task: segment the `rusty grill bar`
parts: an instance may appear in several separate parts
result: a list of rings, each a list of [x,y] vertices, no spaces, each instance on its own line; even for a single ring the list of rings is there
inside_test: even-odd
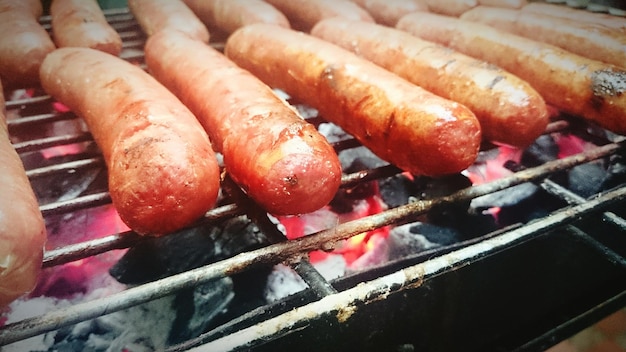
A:
[[[315,299],[302,302],[283,311],[276,308],[278,304],[254,309],[229,322],[185,343],[170,347],[169,351],[181,351],[202,345],[222,350],[252,348],[304,329],[321,316],[332,314],[341,322],[349,319],[357,308],[386,299],[390,295],[418,288],[427,281],[492,256],[504,255],[512,248],[540,237],[549,235],[556,229],[564,229],[622,269],[626,269],[626,259],[576,225],[580,219],[598,216],[622,237],[626,232],[626,221],[610,209],[617,204],[626,204],[626,185],[584,199],[550,179],[551,175],[594,160],[625,152],[626,139],[618,136],[609,140],[587,133],[588,138],[599,139],[598,147],[582,153],[519,171],[507,177],[471,187],[434,199],[420,200],[330,228],[296,240],[285,241],[282,233],[263,211],[253,204],[227,179],[222,186],[231,201],[207,212],[197,225],[217,223],[241,215],[247,215],[273,243],[268,246],[242,253],[209,265],[131,288],[109,296],[6,325],[0,329],[0,346],[118,311],[220,278],[243,272],[261,265],[287,263],[307,284]],[[306,258],[307,252],[319,249],[330,251],[341,241],[360,233],[390,225],[409,223],[427,212],[452,206],[526,182],[532,182],[556,199],[560,199],[567,205],[545,217],[523,224],[516,224],[482,236],[430,252],[428,258],[407,264],[394,271],[349,286],[325,280]],[[130,231],[58,248],[45,253],[43,267],[48,268],[97,255],[113,250],[131,248],[146,239]],[[557,335],[561,338],[597,317],[626,304],[626,290],[596,308],[585,312],[527,343],[521,349],[549,345]],[[143,35],[129,12],[123,9],[106,11],[107,17],[124,39],[123,58],[142,64]],[[58,215],[111,203],[108,192],[98,192],[63,201],[40,205],[44,216]],[[105,167],[102,158],[96,156],[27,170],[31,180],[72,172]],[[25,141],[14,144],[19,153],[26,153],[61,145],[92,141],[90,133],[84,132]],[[77,118],[72,112],[26,115],[9,122],[9,131]],[[396,175],[402,171],[388,165],[343,176],[342,183],[343,188]],[[48,95],[38,92],[33,98],[7,100],[7,109],[27,110],[54,103]],[[572,123],[567,116],[548,125],[547,133],[577,129],[578,122]],[[339,151],[360,146],[354,139],[334,143],[335,150]],[[317,117],[309,120],[316,125],[324,121]],[[49,17],[41,20],[49,30]]]

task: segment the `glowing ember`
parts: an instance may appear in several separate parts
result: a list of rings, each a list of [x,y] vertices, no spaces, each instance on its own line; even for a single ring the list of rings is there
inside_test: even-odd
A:
[[[326,207],[312,213],[299,216],[282,217],[278,219],[284,227],[286,236],[289,239],[299,238],[337,225],[341,223],[379,213],[387,208],[386,204],[382,201],[379,195],[378,189],[376,189],[376,193],[364,199],[357,201],[351,212],[338,214]],[[309,258],[312,263],[317,263],[327,259],[329,255],[337,254],[341,254],[348,265],[351,266],[362,256],[376,248],[380,241],[386,239],[390,230],[386,227],[372,231],[356,235],[343,242],[344,243],[331,253],[320,251],[313,251],[309,253]]]

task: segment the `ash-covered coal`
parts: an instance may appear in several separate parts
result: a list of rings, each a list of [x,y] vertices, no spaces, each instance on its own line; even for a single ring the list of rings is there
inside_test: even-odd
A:
[[[119,261],[110,268],[110,274],[120,282],[126,284],[140,284],[166,277],[200,267],[226,258],[244,251],[255,249],[269,244],[266,238],[252,222],[243,215],[226,221],[216,226],[215,224],[203,225],[180,231],[167,236],[155,238],[149,238],[139,243],[127,251]]]
[[[207,327],[232,299],[232,281],[228,278],[207,283],[186,291],[141,304],[125,310],[106,315],[63,328],[57,331],[49,348],[41,350],[50,352],[67,351],[90,351],[95,352],[118,351],[138,352],[162,350],[169,346],[197,336],[204,332]]]
[[[420,222],[416,222],[395,227],[390,231],[388,239],[388,259],[391,261],[411,256],[426,250],[442,246],[450,245],[461,241],[463,236],[459,232],[454,229]]]

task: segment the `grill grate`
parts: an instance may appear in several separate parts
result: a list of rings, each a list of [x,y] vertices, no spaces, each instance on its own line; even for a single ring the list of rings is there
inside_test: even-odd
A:
[[[575,119],[564,116],[548,126],[546,133],[570,131],[584,135],[600,146],[582,153],[519,171],[507,177],[461,190],[439,198],[420,200],[330,228],[300,239],[285,241],[281,232],[267,215],[252,203],[227,179],[222,184],[229,201],[207,213],[198,225],[218,223],[240,215],[247,215],[271,241],[271,245],[239,254],[212,264],[128,289],[112,295],[6,325],[0,329],[0,346],[118,311],[220,278],[243,272],[261,265],[287,262],[306,283],[313,298],[284,307],[279,303],[255,309],[190,341],[170,347],[170,351],[180,351],[199,346],[240,349],[255,347],[304,329],[322,316],[332,314],[340,323],[349,319],[357,308],[385,299],[390,295],[419,288],[426,281],[492,256],[506,255],[513,248],[561,229],[581,240],[590,250],[598,252],[611,263],[626,271],[626,258],[575,224],[583,218],[598,217],[622,237],[626,232],[626,221],[614,211],[626,202],[626,189],[623,185],[586,199],[579,196],[550,179],[551,175],[588,162],[624,153],[625,139],[619,136],[606,138],[591,133]],[[329,282],[306,260],[306,253],[313,250],[332,250],[340,241],[369,230],[415,221],[419,215],[458,204],[526,182],[533,182],[554,198],[562,200],[565,205],[548,216],[523,224],[518,224],[466,241],[427,252],[391,265],[387,271],[364,280],[357,276],[358,285],[339,282]],[[46,251],[43,266],[48,268],[119,249],[131,248],[145,239],[131,232],[123,232]],[[73,113],[43,113],[54,101],[40,91],[32,97],[7,100],[7,110],[20,110],[22,117],[8,121],[10,132],[62,121],[79,120]],[[623,305],[626,300],[625,290],[595,308],[584,311],[557,327],[552,327],[544,334],[528,339],[521,349],[542,346],[597,317],[600,313]],[[106,11],[107,17],[124,39],[123,58],[142,65],[143,35],[129,12],[124,9]],[[96,192],[61,201],[40,205],[44,216],[61,215],[110,203],[108,192]],[[30,180],[43,179],[70,172],[104,168],[103,159],[98,155],[27,170]],[[16,142],[14,146],[22,154],[74,143],[91,143],[92,139],[88,131]],[[397,168],[388,165],[346,175],[341,179],[343,188],[374,180],[380,180],[401,173]],[[354,139],[334,143],[335,150],[340,151],[360,146]],[[322,123],[322,119],[316,117],[309,120],[316,124]],[[41,20],[49,30],[49,17]]]

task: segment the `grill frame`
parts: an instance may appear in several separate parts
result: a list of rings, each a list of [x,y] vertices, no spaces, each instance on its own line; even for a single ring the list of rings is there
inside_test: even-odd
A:
[[[235,350],[269,346],[287,336],[296,336],[308,326],[316,326],[334,316],[340,325],[350,321],[354,309],[364,310],[373,303],[384,301],[387,296],[408,292],[421,292],[426,283],[461,271],[465,267],[478,263],[488,258],[500,256],[563,228],[583,241],[590,251],[601,253],[607,262],[626,272],[626,260],[624,256],[575,225],[582,218],[595,217],[615,228],[616,232],[626,233],[626,221],[612,210],[626,202],[626,187],[621,187],[586,200],[548,179],[551,174],[593,160],[624,152],[625,138],[616,135],[614,140],[600,140],[598,148],[576,155],[517,172],[508,177],[462,190],[444,197],[418,201],[337,226],[303,238],[285,242],[280,231],[260,208],[251,202],[227,179],[222,186],[230,194],[231,202],[211,210],[195,225],[216,223],[238,215],[246,215],[275,243],[200,268],[128,289],[113,295],[0,327],[0,346],[134,306],[205,282],[250,270],[258,266],[287,262],[309,286],[304,294],[313,297],[294,303],[298,297],[285,300],[292,311],[279,312],[277,316],[264,317],[265,311],[280,311],[271,307],[262,307],[186,343],[169,347],[171,351],[186,350],[195,346],[216,347],[226,339],[239,337],[254,328],[254,336],[245,338],[232,345]],[[308,251],[317,249],[330,250],[340,241],[362,232],[385,226],[406,223],[433,209],[471,200],[525,182],[533,182],[554,197],[562,200],[569,205],[546,217],[526,224],[517,224],[469,241],[422,254],[399,263],[392,263],[374,272],[382,273],[380,277],[349,277],[331,282],[326,281],[305,257]],[[626,304],[626,289],[598,303],[592,308],[582,307],[561,322],[515,346],[518,350],[536,350],[546,348]],[[127,249],[145,238],[127,231],[45,252],[43,267],[48,268],[118,249]],[[142,62],[141,48],[145,38],[127,9],[105,10],[107,18],[124,39],[123,59]],[[99,192],[64,201],[40,205],[44,216],[58,215],[111,203],[108,192]],[[48,177],[57,173],[104,167],[102,159],[98,156],[62,164],[26,170],[31,179]],[[15,148],[22,154],[48,147],[93,140],[88,132],[16,143]],[[350,187],[360,183],[396,175],[401,171],[391,165],[346,175],[342,179],[342,187]],[[71,113],[35,115],[9,121],[9,130],[47,123],[78,118]],[[29,99],[7,100],[7,109],[22,109],[53,101],[44,94]],[[565,117],[550,124],[546,133],[577,129],[578,120]],[[338,151],[359,146],[358,142],[352,139],[333,144]],[[236,332],[222,336],[232,326],[238,327]],[[49,29],[49,18],[44,17],[41,22]],[[310,122],[319,123],[323,121],[316,117]],[[257,329],[268,327],[261,335]],[[245,328],[246,322],[254,327]]]

